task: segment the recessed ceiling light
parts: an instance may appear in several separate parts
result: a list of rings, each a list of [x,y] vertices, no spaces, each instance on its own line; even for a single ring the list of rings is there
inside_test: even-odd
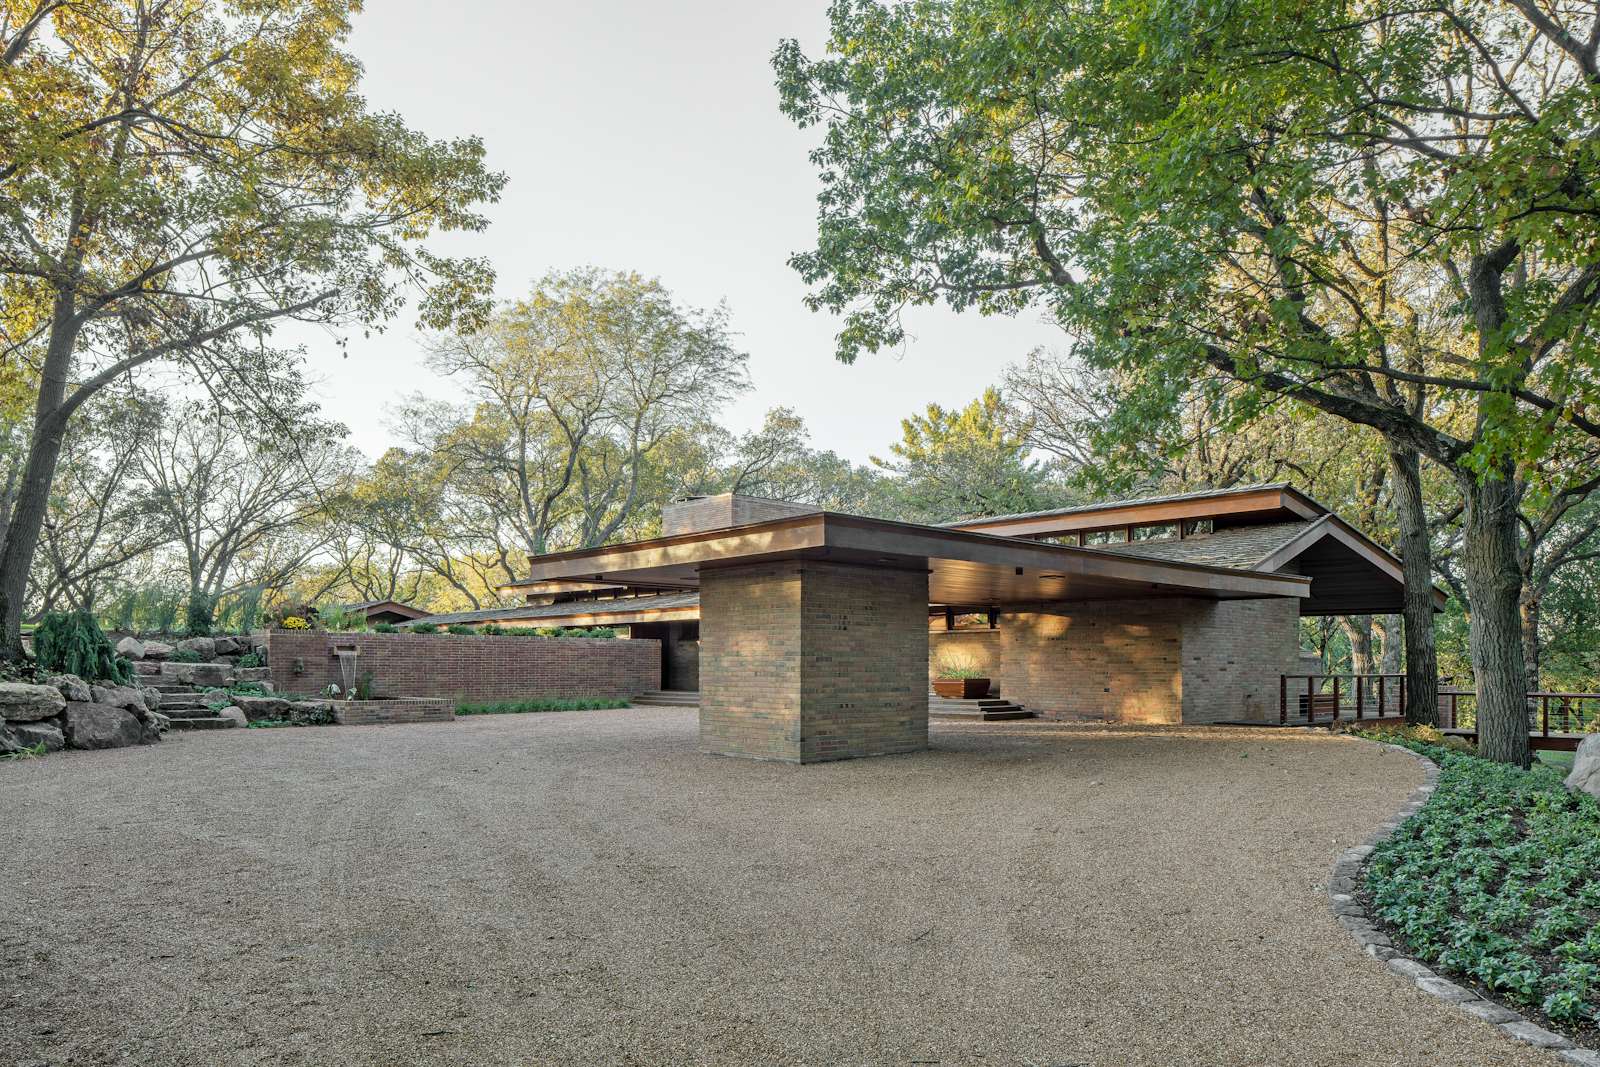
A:
[[[1065,580],[1066,575],[1057,573],[1043,573],[1039,576],[1044,579]]]

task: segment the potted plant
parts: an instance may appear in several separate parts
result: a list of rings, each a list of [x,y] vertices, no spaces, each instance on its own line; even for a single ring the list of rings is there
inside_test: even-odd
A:
[[[972,658],[963,655],[952,654],[941,657],[937,665],[933,689],[939,696],[954,699],[974,699],[988,695],[991,682]]]

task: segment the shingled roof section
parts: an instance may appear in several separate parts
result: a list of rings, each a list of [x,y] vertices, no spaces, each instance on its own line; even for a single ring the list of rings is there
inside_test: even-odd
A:
[[[577,615],[589,615],[699,606],[699,592],[679,592],[620,598],[564,602],[545,605],[518,605],[428,616],[415,621],[440,625],[469,624],[515,620],[530,620]]]
[[[1225,528],[1208,535],[1185,538],[1090,546],[1096,550],[1160,560],[1244,569],[1251,569],[1322,520],[1318,519],[1251,526]]]

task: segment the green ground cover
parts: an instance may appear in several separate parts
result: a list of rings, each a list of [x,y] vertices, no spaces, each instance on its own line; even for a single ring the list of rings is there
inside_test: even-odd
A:
[[[1425,741],[1390,734],[1381,737],[1422,753],[1440,766],[1436,790],[1424,808],[1374,851],[1365,876],[1372,914],[1392,928],[1406,953],[1488,990],[1497,998],[1542,1015],[1553,1024],[1593,1045],[1600,1032],[1600,800],[1566,791],[1560,768],[1540,762],[1527,772]]]

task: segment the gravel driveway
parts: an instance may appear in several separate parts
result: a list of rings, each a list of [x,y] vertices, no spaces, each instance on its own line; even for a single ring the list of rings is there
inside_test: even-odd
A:
[[[1425,997],[1366,957],[1328,914],[1322,888],[1333,858],[1400,805],[1421,776],[1409,758],[1350,740],[1285,732],[937,722],[926,754],[801,767],[700,756],[693,710],[645,709],[475,718],[447,725],[199,733],[155,746],[0,764],[6,846],[0,854],[0,1063],[187,1065],[881,1064],[1198,1065],[1545,1065],[1556,1063]]]

